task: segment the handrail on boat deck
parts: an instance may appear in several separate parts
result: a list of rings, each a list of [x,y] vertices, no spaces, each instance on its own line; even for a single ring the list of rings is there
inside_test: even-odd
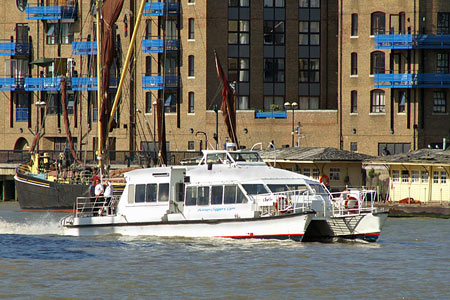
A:
[[[332,211],[333,215],[337,216],[350,215],[358,215],[362,213],[376,213],[378,208],[374,207],[374,201],[366,196],[370,193],[375,192],[372,190],[365,190],[359,191],[355,190],[346,191],[338,192],[331,193],[332,207]]]
[[[120,197],[116,196],[108,197],[99,196],[97,197],[77,197],[75,204],[74,215],[75,217],[79,217],[106,216],[116,215],[116,210]]]
[[[311,210],[311,201],[309,191],[302,189],[303,190],[282,191],[284,192],[269,193],[254,195],[248,195],[254,202],[257,206],[257,208],[261,213],[262,216],[273,215],[277,215],[289,213],[293,213],[306,212],[307,210]]]

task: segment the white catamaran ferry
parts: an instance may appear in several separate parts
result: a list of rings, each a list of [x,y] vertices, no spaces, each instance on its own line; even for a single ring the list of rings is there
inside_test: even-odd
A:
[[[111,234],[199,237],[259,238],[292,239],[300,242],[304,236],[309,240],[321,240],[339,236],[351,238],[356,237],[371,240],[378,236],[387,214],[376,214],[374,209],[352,206],[335,201],[325,187],[317,181],[303,175],[269,166],[264,163],[257,152],[247,151],[207,150],[197,166],[179,166],[138,169],[125,174],[127,184],[121,197],[109,199],[81,197],[77,199],[73,214],[60,220],[67,235],[88,235]],[[352,229],[337,231],[345,224],[353,225]]]

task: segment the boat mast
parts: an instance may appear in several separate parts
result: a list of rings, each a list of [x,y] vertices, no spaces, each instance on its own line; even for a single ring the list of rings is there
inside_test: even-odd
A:
[[[129,47],[128,48],[126,59],[123,67],[123,71],[121,74],[119,84],[110,114],[107,127],[106,134],[107,136],[110,131],[115,112],[121,95],[122,87],[124,82],[124,78],[125,72],[128,68],[131,58],[134,47],[135,42],[141,19],[145,6],[146,0],[142,0],[137,17]]]
[[[102,0],[97,0],[96,3],[97,14],[96,15],[96,29],[97,51],[97,89],[98,87],[97,96],[97,118],[98,132],[97,134],[98,138],[97,142],[98,146],[97,153],[98,165],[100,173],[100,177],[102,178],[103,171],[102,138],[102,129],[101,124],[99,120],[101,110],[102,100],[101,102],[102,97],[101,92],[101,42],[100,25],[101,3]]]

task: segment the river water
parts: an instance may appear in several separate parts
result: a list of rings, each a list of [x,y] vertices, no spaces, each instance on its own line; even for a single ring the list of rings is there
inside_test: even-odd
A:
[[[0,203],[0,298],[9,299],[354,299],[450,299],[450,293],[450,220],[421,218],[389,218],[377,243],[352,242],[322,243],[300,243],[288,241],[174,238],[110,236],[86,237],[72,237],[62,236],[58,221],[65,214],[26,212],[20,211],[16,203]]]

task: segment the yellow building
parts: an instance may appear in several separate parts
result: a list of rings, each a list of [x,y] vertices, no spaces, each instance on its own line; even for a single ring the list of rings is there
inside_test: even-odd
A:
[[[384,165],[389,175],[389,196],[388,200],[395,203],[396,202],[414,203],[418,201],[421,203],[450,203],[450,182],[449,178],[450,170],[450,151],[438,149],[423,149],[409,153],[383,156],[375,159],[365,161],[366,169],[379,166]]]

